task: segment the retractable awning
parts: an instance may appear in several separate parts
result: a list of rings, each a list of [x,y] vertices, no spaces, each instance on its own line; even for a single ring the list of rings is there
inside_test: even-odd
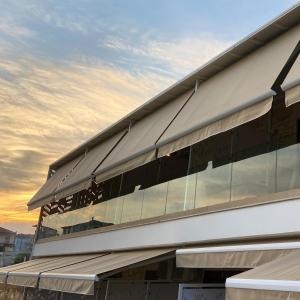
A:
[[[36,208],[53,201],[55,196],[58,200],[59,199],[77,192],[88,187],[94,171],[98,166],[107,156],[123,137],[127,131],[121,131],[121,132],[104,141],[98,145],[90,149],[83,155],[58,168],[52,177],[50,177],[28,204],[29,210]]]
[[[7,279],[8,273],[13,271],[25,269],[30,267],[46,263],[54,259],[55,258],[42,258],[40,259],[36,259],[32,260],[17,264],[12,265],[5,267],[0,268],[0,284],[5,284]]]
[[[193,90],[189,90],[168,103],[164,105],[142,119],[136,122],[132,119],[132,124],[127,135],[122,140],[112,152],[95,171],[97,181],[99,182],[118,175],[144,164],[148,163],[156,158],[156,142],[168,127],[172,121],[180,111],[185,104],[190,98],[194,91]]]
[[[162,136],[157,144],[160,157],[198,142],[211,136],[230,129],[257,118],[261,116],[270,110],[272,102],[272,97],[275,93],[271,89],[272,86],[297,44],[300,38],[300,25],[298,25],[287,32],[279,36],[257,50],[251,53],[239,61],[228,67],[202,83],[200,78],[200,83],[196,92]]]
[[[237,269],[241,268],[244,269],[253,268],[269,262],[280,257],[285,256],[294,252],[300,253],[300,242],[287,242],[285,243],[275,243],[253,244],[234,245],[230,246],[207,247],[197,248],[181,249],[176,251],[176,263],[177,267],[192,268],[228,268]]]
[[[242,299],[253,300],[261,299],[268,300],[274,299],[287,300],[293,300],[300,299],[300,252],[296,252],[277,259],[261,266],[226,279],[226,300],[238,300]]]
[[[12,285],[22,286],[29,287],[37,287],[38,282],[40,274],[44,272],[53,270],[59,268],[68,266],[84,261],[99,257],[105,254],[99,254],[97,255],[80,255],[76,256],[60,257],[45,259],[35,259],[36,263],[34,264],[30,263],[31,261],[28,262],[27,266],[20,269],[12,270],[7,273],[6,279],[6,283]]]
[[[54,200],[54,193],[59,185],[67,179],[67,177],[71,175],[75,168],[78,164],[83,158],[84,156],[82,155],[80,156],[75,158],[54,171],[53,175],[49,178],[33,197],[28,204],[29,210],[39,207],[43,206],[45,204],[49,203]]]
[[[112,253],[107,255],[83,262],[51,271],[42,273],[40,277],[39,288],[43,289],[56,290],[65,292],[69,292],[81,294],[94,294],[94,285],[95,281],[98,281],[98,276],[105,273],[122,269],[138,263],[147,261],[149,264],[149,260],[171,252],[172,250],[168,249],[161,250],[155,249],[157,250],[132,251],[126,252]]]
[[[132,251],[113,253],[105,253],[85,255],[66,256],[62,257],[42,258],[33,260],[4,268],[0,268],[0,285],[4,285],[28,287],[73,293],[82,294],[94,294],[94,283],[99,280],[99,275],[103,278],[130,266],[136,266],[141,263],[150,263],[157,259],[166,259],[168,253],[172,255],[173,249],[153,249],[149,250]]]
[[[284,81],[282,85],[282,89],[285,91],[285,95],[286,105],[289,106],[295,103],[300,101],[300,57],[299,55],[292,67]]]

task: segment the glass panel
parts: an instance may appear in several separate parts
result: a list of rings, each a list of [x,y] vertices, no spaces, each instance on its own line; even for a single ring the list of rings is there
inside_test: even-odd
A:
[[[184,203],[183,210],[189,210],[195,208],[195,201],[196,191],[197,177],[197,173],[189,175],[186,178],[186,190],[185,199]]]
[[[277,151],[277,191],[283,191],[296,188],[300,188],[300,144],[296,144],[291,146],[281,149]]]
[[[105,226],[110,225],[119,224],[121,223],[122,211],[123,207],[124,197],[117,197],[119,198],[112,199],[108,201],[106,201],[106,208],[104,220],[105,224]]]
[[[275,192],[275,181],[276,159],[276,152],[271,152],[257,156],[246,159],[233,163],[232,176],[232,195],[231,199],[235,200],[262,195]]]
[[[89,218],[89,220],[93,220],[94,226],[93,228],[104,227],[102,226],[107,226],[105,218],[106,211],[109,200],[102,202],[95,205],[91,205],[88,207],[80,209],[81,211],[82,209],[82,213],[87,215]]]
[[[167,198],[166,213],[172,213],[181,211],[185,210],[186,203],[190,203],[194,200],[188,199],[190,195],[187,190],[187,185],[188,181],[187,177],[183,177],[168,182]]]
[[[220,203],[230,201],[230,190],[231,168],[231,164],[229,164],[213,168],[212,162],[209,162],[207,169],[201,172],[197,173],[197,179],[195,207],[203,207]]]
[[[167,187],[167,183],[164,183],[156,185],[144,190],[144,196],[142,212],[142,219],[149,218],[163,215],[165,214],[166,204]]]
[[[139,190],[140,186],[138,186],[134,192],[125,196],[124,197],[124,201],[122,215],[121,221],[122,223],[132,221],[139,220],[141,217],[142,208],[143,200],[143,191]]]

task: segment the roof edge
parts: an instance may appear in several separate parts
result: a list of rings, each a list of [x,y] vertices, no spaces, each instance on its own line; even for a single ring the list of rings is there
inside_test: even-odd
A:
[[[102,131],[57,160],[50,165],[51,170],[57,168],[89,149],[102,142],[108,138],[126,128],[133,121],[137,121],[170,101],[188,90],[194,87],[196,80],[203,82],[222,70],[228,67],[262,46],[274,38],[280,35],[300,22],[299,18],[296,17],[300,15],[300,2],[293,6],[245,37],[222,52],[198,68],[156,95],[134,110],[103,130]]]

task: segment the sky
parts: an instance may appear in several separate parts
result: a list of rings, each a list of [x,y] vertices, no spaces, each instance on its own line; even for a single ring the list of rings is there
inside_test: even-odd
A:
[[[32,233],[38,217],[39,209],[28,213],[26,204],[46,179],[49,164],[74,148],[204,63],[296,3],[291,0],[200,0],[147,0],[110,0],[45,1],[21,0],[0,0],[0,205],[0,226],[19,232]]]

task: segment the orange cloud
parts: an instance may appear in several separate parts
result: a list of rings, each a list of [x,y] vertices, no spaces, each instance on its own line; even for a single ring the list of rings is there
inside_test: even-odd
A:
[[[133,77],[129,72],[98,64],[93,66],[73,64],[57,65],[53,63],[34,60],[29,58],[25,60],[0,60],[0,83],[1,87],[0,92],[0,141],[0,226],[23,229],[17,226],[21,224],[32,226],[37,223],[38,211],[28,213],[26,204],[34,193],[45,181],[49,164],[88,138],[97,133],[106,126],[124,115],[134,108],[156,91],[169,84],[169,79],[160,77],[153,74],[141,74]]]

